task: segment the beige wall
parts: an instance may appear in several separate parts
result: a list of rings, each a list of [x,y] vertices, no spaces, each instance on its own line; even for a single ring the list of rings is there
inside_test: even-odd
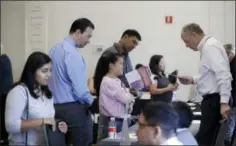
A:
[[[1,40],[4,47],[4,53],[8,54],[10,58],[12,63],[14,79],[18,81],[18,79],[23,68],[23,67],[25,60],[25,9],[25,2],[21,1],[1,1]]]

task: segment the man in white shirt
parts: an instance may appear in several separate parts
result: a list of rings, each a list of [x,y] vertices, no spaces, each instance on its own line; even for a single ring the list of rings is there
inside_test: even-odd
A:
[[[144,145],[183,145],[178,139],[176,136],[176,131],[178,124],[178,115],[174,109],[173,107],[166,103],[162,102],[151,102],[146,104],[139,118],[137,133],[138,141],[139,144]]]
[[[182,28],[181,38],[185,42],[186,46],[194,51],[200,51],[200,62],[199,75],[194,77],[186,76],[179,76],[179,81],[183,84],[196,84],[196,88],[203,98],[201,105],[202,118],[199,131],[196,137],[199,144],[202,145],[211,145],[215,143],[215,138],[218,132],[220,120],[227,118],[230,108],[228,103],[231,96],[231,85],[232,77],[230,72],[229,61],[228,57],[225,51],[223,45],[219,41],[214,38],[210,36],[206,36],[201,28],[198,24],[194,23],[190,23]]]

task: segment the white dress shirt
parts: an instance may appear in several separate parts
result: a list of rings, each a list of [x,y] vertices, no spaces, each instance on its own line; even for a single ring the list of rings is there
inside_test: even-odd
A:
[[[201,95],[216,93],[220,93],[221,98],[220,102],[223,103],[228,103],[231,95],[231,85],[232,77],[230,71],[229,60],[225,50],[223,46],[219,41],[214,38],[210,36],[205,36],[201,41],[197,47],[201,54],[200,60],[199,75],[194,77],[193,76],[194,81],[197,85],[196,88]]]
[[[160,145],[172,145],[170,146],[177,145],[183,145],[183,143],[179,141],[177,137],[173,137],[168,139],[163,143]]]

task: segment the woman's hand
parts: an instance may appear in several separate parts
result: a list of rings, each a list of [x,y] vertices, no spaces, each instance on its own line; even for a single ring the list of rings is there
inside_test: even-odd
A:
[[[62,121],[63,122],[59,122],[58,127],[61,132],[65,134],[68,130],[68,127],[66,123]]]
[[[138,95],[138,91],[134,88],[130,88],[129,90],[130,94],[131,94],[135,97],[139,96]]]
[[[52,126],[52,130],[55,131],[56,129],[56,123],[54,118],[44,118],[43,120],[43,124],[51,125]]]
[[[177,90],[179,85],[178,84],[172,85],[174,84],[169,84],[167,87],[169,91],[173,91]]]
[[[179,84],[177,82],[176,84],[174,84],[175,88],[174,92],[175,91],[179,88]]]

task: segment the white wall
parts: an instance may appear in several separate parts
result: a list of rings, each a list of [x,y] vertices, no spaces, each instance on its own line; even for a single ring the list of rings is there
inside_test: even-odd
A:
[[[86,17],[90,19],[94,22],[96,28],[90,45],[85,48],[80,50],[86,60],[88,68],[88,76],[92,76],[98,58],[100,54],[92,52],[97,46],[108,47],[113,44],[114,41],[118,41],[123,31],[128,28],[133,28],[138,30],[142,36],[143,41],[140,44],[131,54],[133,65],[140,63],[147,64],[151,55],[156,54],[161,54],[165,56],[167,67],[167,72],[170,72],[175,69],[179,69],[180,73],[193,75],[197,74],[198,68],[199,54],[192,51],[186,48],[180,38],[180,33],[182,26],[188,23],[193,22],[199,23],[206,33],[214,36],[224,43],[226,42],[235,44],[235,6],[233,1],[164,1],[98,1],[94,2],[88,1],[59,1],[39,2],[34,1],[30,2],[21,2],[26,4],[25,16],[19,13],[20,18],[24,17],[26,18],[25,29],[25,57],[27,57],[29,53],[33,51],[29,43],[32,29],[30,27],[29,18],[32,12],[29,12],[31,8],[35,5],[41,6],[42,11],[38,14],[44,17],[38,21],[42,24],[40,29],[42,43],[39,50],[47,52],[57,42],[63,39],[68,33],[71,23],[76,19],[82,17]],[[188,93],[189,87],[181,85],[177,95],[180,99],[186,100]],[[167,14],[173,16],[174,20],[173,24],[164,24],[164,18]],[[1,36],[6,38],[7,33],[1,33]],[[8,18],[7,13],[5,13],[5,18],[4,20]],[[9,31],[5,24],[4,30]],[[14,21],[12,17],[10,21]],[[8,52],[12,54],[14,52]],[[6,3],[5,1],[1,3]]]

